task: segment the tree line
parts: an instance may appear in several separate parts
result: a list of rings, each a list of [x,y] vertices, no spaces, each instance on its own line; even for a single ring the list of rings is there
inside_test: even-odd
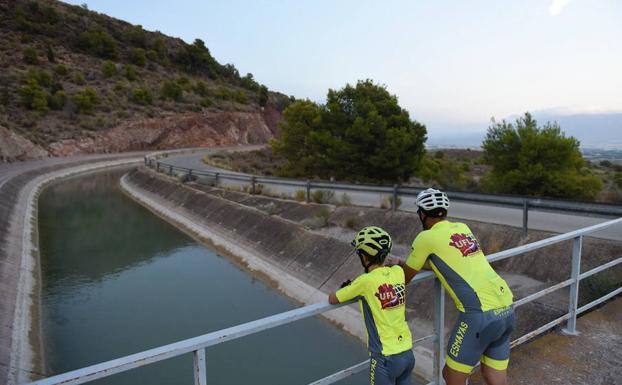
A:
[[[430,166],[425,160],[426,125],[411,118],[406,110],[399,106],[397,97],[389,93],[385,86],[377,84],[370,80],[364,80],[337,90],[329,90],[324,105],[306,99],[295,101],[284,110],[280,137],[271,143],[272,151],[286,159],[280,174],[292,177],[314,177],[355,182],[404,183],[413,178],[431,173]],[[566,137],[558,123],[539,124],[529,112],[512,122],[492,120],[482,145],[484,156],[483,161],[489,168],[478,187],[482,192],[579,199],[593,199],[604,186],[599,178],[593,175],[580,151],[580,143],[575,137]],[[455,178],[462,178],[458,166],[445,161],[444,166],[456,171]]]

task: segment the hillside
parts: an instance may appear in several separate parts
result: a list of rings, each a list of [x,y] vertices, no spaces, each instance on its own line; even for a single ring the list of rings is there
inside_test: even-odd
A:
[[[10,161],[50,155],[59,155],[243,143],[265,143],[276,134],[280,113],[290,101],[287,96],[271,91],[254,80],[251,73],[241,77],[234,65],[217,63],[202,40],[196,39],[193,44],[155,32],[79,7],[52,0],[28,1],[0,0],[0,65],[3,69],[0,75],[0,161]]]

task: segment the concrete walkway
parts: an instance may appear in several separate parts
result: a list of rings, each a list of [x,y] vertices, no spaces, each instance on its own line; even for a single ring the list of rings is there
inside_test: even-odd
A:
[[[553,332],[519,347],[512,351],[509,372],[510,383],[514,385],[550,384],[577,385],[622,385],[622,297],[618,297],[597,310],[589,313],[579,318],[577,329],[581,333],[577,336],[566,336],[557,331]],[[484,383],[475,375],[469,384],[473,385]]]

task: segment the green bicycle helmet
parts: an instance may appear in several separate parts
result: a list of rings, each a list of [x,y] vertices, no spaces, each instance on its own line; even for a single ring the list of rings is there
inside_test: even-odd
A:
[[[383,263],[386,257],[390,253],[392,246],[392,241],[390,236],[386,231],[379,227],[375,226],[369,226],[359,230],[351,244],[355,249],[357,253],[361,258],[361,262],[365,268],[366,272],[371,264]],[[363,262],[361,254],[364,254],[367,258],[369,262],[366,266]]]

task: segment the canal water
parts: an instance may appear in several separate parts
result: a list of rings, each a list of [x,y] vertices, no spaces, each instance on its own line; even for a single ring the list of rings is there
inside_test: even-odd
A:
[[[210,249],[206,248],[125,196],[119,186],[120,170],[66,179],[45,189],[39,200],[39,224],[43,282],[42,291],[44,349],[48,374],[57,374],[217,330],[295,308],[299,305]],[[311,318],[209,348],[206,352],[208,384],[305,384],[366,359],[365,347],[324,320]],[[99,384],[192,384],[192,355],[182,356],[93,382]],[[340,383],[347,384],[366,383],[367,374],[363,373]]]

